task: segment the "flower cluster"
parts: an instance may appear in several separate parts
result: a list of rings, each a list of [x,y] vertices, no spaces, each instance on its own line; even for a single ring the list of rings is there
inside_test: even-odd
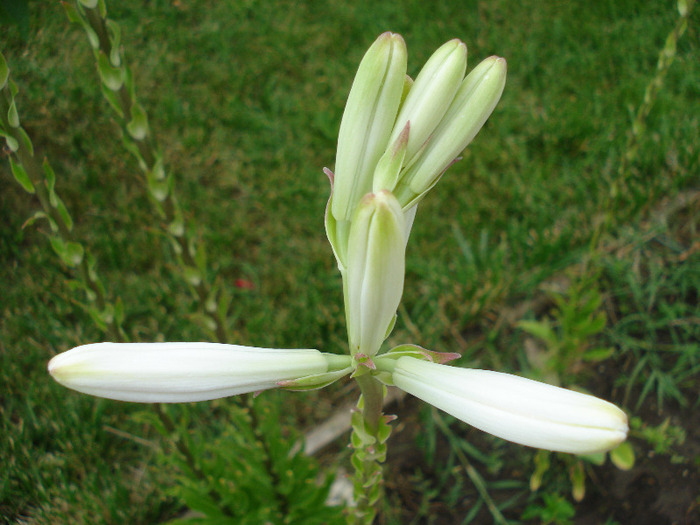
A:
[[[75,348],[50,360],[49,371],[59,383],[82,392],[118,400],[144,402],[177,402],[198,401],[279,387],[296,390],[322,387],[348,374],[371,374],[377,381],[396,386],[470,424],[492,434],[523,445],[573,453],[590,453],[608,450],[627,438],[627,417],[618,407],[594,397],[499,372],[465,369],[441,364],[459,355],[438,353],[405,344],[381,354],[381,347],[393,328],[404,285],[405,251],[418,204],[479,131],[501,97],[506,77],[506,61],[498,57],[487,58],[466,75],[467,47],[457,39],[447,42],[432,55],[414,81],[407,76],[407,52],[402,36],[385,32],[375,41],[362,60],[350,92],[340,128],[335,173],[327,171],[333,185],[325,216],[326,231],[342,276],[350,353],[342,356],[311,350],[269,349],[207,343],[102,343]]]

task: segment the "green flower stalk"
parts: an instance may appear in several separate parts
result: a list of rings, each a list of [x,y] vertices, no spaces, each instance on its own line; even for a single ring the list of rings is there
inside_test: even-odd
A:
[[[405,222],[403,213],[397,199],[388,190],[374,194],[367,194],[358,206],[350,228],[348,248],[348,268],[344,278],[344,289],[346,297],[346,311],[348,335],[351,355],[359,354],[363,357],[373,357],[392,328],[403,291],[405,256]]]

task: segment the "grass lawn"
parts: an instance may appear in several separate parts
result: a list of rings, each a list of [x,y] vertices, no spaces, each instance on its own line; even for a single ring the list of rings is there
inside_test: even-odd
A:
[[[211,283],[219,283],[231,297],[227,320],[230,341],[247,345],[346,352],[341,282],[322,224],[330,186],[321,168],[333,166],[339,121],[359,59],[378,34],[389,29],[405,36],[412,76],[439,45],[456,36],[468,43],[469,69],[491,54],[507,57],[508,79],[502,100],[477,138],[420,207],[408,248],[405,294],[391,343],[414,342],[432,350],[462,353],[461,365],[503,370],[586,389],[621,406],[630,414],[636,463],[630,471],[556,454],[545,455],[488,437],[409,398],[392,410],[398,414],[385,474],[387,496],[380,523],[491,523],[496,505],[507,520],[538,523],[691,523],[700,518],[700,420],[698,416],[700,364],[699,243],[700,59],[696,9],[636,141],[637,153],[622,176],[620,166],[635,115],[656,72],[657,58],[678,18],[675,2],[443,1],[297,3],[274,0],[205,3],[108,1],[109,17],[120,24],[123,49],[134,76],[138,101],[147,111],[192,239],[205,246]],[[177,442],[161,439],[150,407],[95,399],[59,387],[46,372],[46,363],[55,353],[109,337],[95,325],[74,272],[57,258],[48,241],[51,231],[45,220],[24,225],[40,205],[15,182],[8,161],[0,163],[0,447],[0,520],[9,523],[145,524],[167,522],[196,505],[186,460],[175,461]],[[30,33],[23,39],[15,26],[0,26],[0,45],[19,90],[16,108],[40,158],[48,157],[57,175],[56,190],[74,219],[74,236],[93,254],[109,300],[123,304],[125,337],[135,341],[215,340],[147,193],[140,165],[127,152],[103,94],[84,30],[68,22],[60,3],[31,4]],[[257,516],[255,480],[238,454],[260,436],[237,436],[235,422],[245,428],[257,412],[229,399],[168,410],[182,440],[201,453],[210,483],[226,491],[228,476],[238,481],[224,507],[250,506],[249,516]],[[258,422],[274,448],[331,416],[338,405],[356,399],[357,393],[345,382],[313,393],[268,393],[255,400],[275,423]],[[343,437],[313,463],[294,467],[329,473],[351,468]]]

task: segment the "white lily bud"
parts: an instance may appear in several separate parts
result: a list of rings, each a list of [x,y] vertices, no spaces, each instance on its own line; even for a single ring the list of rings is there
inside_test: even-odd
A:
[[[80,346],[56,356],[49,362],[48,369],[55,380],[64,386],[80,392],[106,398],[125,401],[175,403],[207,400],[275,388],[278,382],[326,372],[329,366],[323,353],[313,349],[273,349],[211,343],[99,343]]]
[[[395,317],[403,290],[405,263],[405,222],[404,215],[396,198],[388,190],[374,194],[370,193],[363,198],[352,221],[349,236],[347,273],[344,277],[347,325],[351,356],[358,352],[370,357],[377,353]]]
[[[615,405],[592,396],[538,382],[517,376],[491,371],[459,368],[436,364],[410,357],[401,357],[397,361],[391,377],[396,386],[473,426],[501,438],[528,446],[567,453],[586,454],[608,451],[626,439],[628,428],[627,415]]]
[[[505,59],[493,56],[486,59],[474,68],[462,82],[449,108],[432,134],[425,147],[401,175],[397,186],[394,191],[404,209],[411,206],[433,187],[442,174],[475,137],[493,111],[499,101],[505,85],[507,67]],[[410,127],[413,134],[413,120]]]
[[[360,199],[372,189],[372,176],[379,160],[389,145],[389,139],[401,100],[404,87],[407,64],[407,53],[404,40],[400,35],[387,32],[379,36],[363,57],[348,97],[339,132],[333,192],[330,209],[336,221],[350,221]]]
[[[388,143],[392,145],[410,122],[410,132],[405,156],[407,163],[409,163],[433,132],[449,108],[464,77],[467,63],[467,46],[458,39],[453,39],[442,45],[428,60],[415,79],[401,108]]]

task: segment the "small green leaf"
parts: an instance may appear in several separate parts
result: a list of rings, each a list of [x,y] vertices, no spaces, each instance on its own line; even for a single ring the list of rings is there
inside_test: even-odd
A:
[[[620,469],[623,470],[629,470],[634,466],[635,460],[634,450],[633,449],[629,442],[623,442],[614,449],[609,452],[612,463]]]
[[[108,88],[102,83],[102,91],[103,95],[110,105],[120,118],[124,118],[124,114],[120,105],[119,99],[116,93]]]
[[[106,332],[107,330],[107,326],[99,311],[96,307],[92,306],[87,308],[89,314],[93,321],[101,331]]]
[[[55,173],[47,159],[44,159],[42,165],[46,179],[46,185],[49,192],[50,193],[54,192],[56,177]]]
[[[611,357],[614,352],[614,348],[597,348],[586,351],[583,357],[584,360],[590,362],[597,362],[602,361]]]
[[[198,269],[191,267],[185,267],[183,271],[184,278],[187,283],[195,287],[201,284],[202,280],[201,274]]]
[[[98,2],[97,0],[79,0],[79,3],[84,7],[89,9],[93,9],[97,6]]]
[[[552,329],[548,321],[534,321],[522,320],[517,323],[517,326],[526,332],[542,340],[547,343],[552,344],[556,343],[557,339],[555,332]]]
[[[65,1],[67,2],[61,2],[66,12],[66,14],[70,22],[75,23],[82,23],[82,18],[76,7],[72,3]]]
[[[147,180],[149,191],[151,195],[156,201],[161,202],[165,201],[167,198],[171,188],[172,182],[170,178],[163,180],[157,180],[152,177],[148,177]]]
[[[35,194],[35,189],[26,171],[23,166],[19,163],[15,162],[12,156],[8,157],[11,166],[11,170],[14,176],[18,183],[22,186],[24,190],[31,194]]]
[[[124,305],[120,297],[118,297],[114,305],[114,317],[116,325],[120,327],[123,324],[125,317]]]
[[[572,496],[576,502],[582,501],[585,495],[585,473],[582,461],[578,461],[570,468],[569,475],[572,485]]]
[[[14,99],[12,99],[9,108],[8,112],[8,116],[7,116],[10,127],[14,128],[18,128],[20,124],[18,113],[16,108],[16,104]]]
[[[98,70],[103,83],[107,88],[113,91],[118,91],[123,85],[122,69],[113,67],[105,53],[103,51],[99,51],[98,58]]]
[[[153,166],[150,170],[148,175],[155,180],[161,180],[165,178],[165,172],[164,168],[162,155],[159,153],[156,154],[156,159]]]
[[[28,135],[25,130],[21,127],[17,128],[17,132],[20,136],[20,138],[32,157],[34,156],[34,150],[33,145]]]
[[[65,241],[61,238],[57,236],[50,237],[50,242],[55,252],[67,266],[75,267],[81,264],[84,254],[84,249],[79,243],[71,241]]]
[[[43,211],[36,211],[33,215],[22,224],[22,229],[23,229],[34,224],[37,220],[42,219],[46,219],[50,222],[53,222],[51,218]],[[54,231],[57,231],[57,226],[56,228]]]
[[[7,83],[9,76],[10,70],[5,59],[3,54],[0,51],[0,90],[4,89],[4,88]]]
[[[535,469],[530,479],[529,485],[532,492],[536,491],[540,488],[544,474],[549,469],[550,463],[550,451],[540,450],[535,455],[534,459],[535,465]]]
[[[232,297],[230,292],[226,288],[222,286],[218,301],[217,310],[220,319],[226,319],[231,305]]]
[[[74,242],[66,242],[66,249],[64,261],[68,265],[74,267],[80,265],[83,259],[84,254],[84,250],[81,244]]]
[[[53,194],[54,198],[56,202],[55,207],[66,227],[70,231],[72,231],[73,225],[73,221],[71,216],[62,200],[54,192]]]
[[[110,42],[111,47],[110,56],[110,60],[113,65],[117,67],[121,65],[121,59],[119,51],[120,45],[121,32],[120,27],[117,23],[112,20],[106,20],[106,25],[109,32]]]
[[[127,129],[129,133],[135,140],[140,141],[144,139],[148,134],[148,123],[147,116],[143,108],[140,104],[136,103],[131,106],[131,120],[127,125]]]
[[[13,137],[4,131],[0,129],[0,136],[1,136],[5,137],[6,143],[11,152],[16,152],[19,148],[19,144],[17,140]]]

